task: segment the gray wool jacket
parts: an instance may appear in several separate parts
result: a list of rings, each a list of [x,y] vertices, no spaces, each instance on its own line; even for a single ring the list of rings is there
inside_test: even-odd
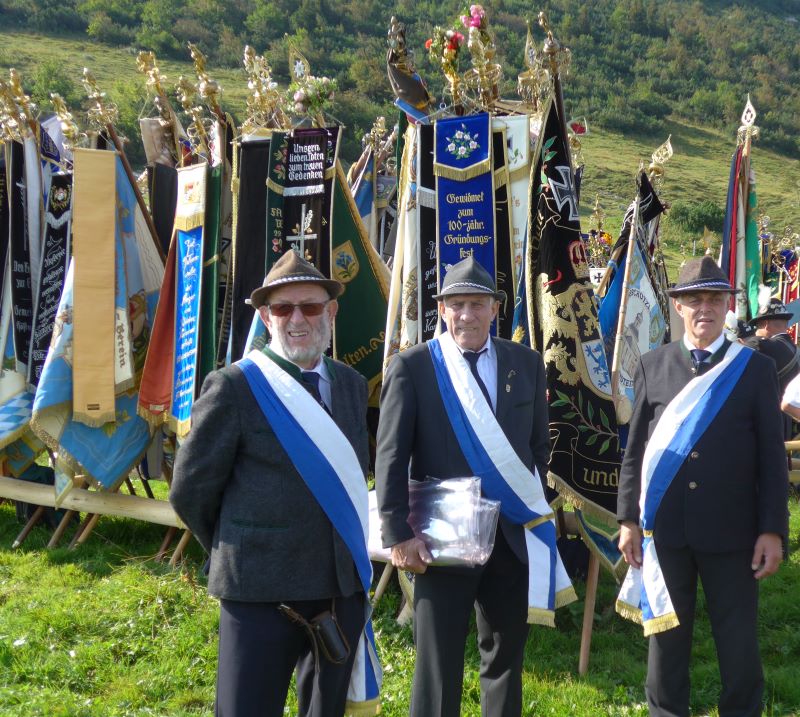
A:
[[[235,364],[209,374],[192,409],[192,430],[177,452],[169,499],[175,510],[210,555],[208,592],[215,597],[246,602],[267,602],[320,599],[351,594],[362,589],[348,549],[291,462],[260,409],[241,370]],[[345,364],[325,358],[331,381],[332,417],[352,445],[366,475],[368,463],[368,439],[366,423],[367,393],[366,379]],[[277,363],[299,378],[299,369],[278,358]]]

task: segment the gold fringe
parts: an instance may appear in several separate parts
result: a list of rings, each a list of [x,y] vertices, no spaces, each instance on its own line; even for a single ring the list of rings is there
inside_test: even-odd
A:
[[[617,526],[616,515],[590,502],[568,485],[557,475],[550,471],[547,476],[548,486],[558,491],[561,497],[576,508],[583,511],[604,521],[610,526]]]
[[[557,609],[578,600],[577,594],[571,585],[556,593],[555,600],[555,608]]]
[[[370,717],[381,713],[381,707],[379,698],[374,699],[361,702],[355,702],[347,701],[345,707],[344,717]]]
[[[577,523],[578,531],[584,543],[600,562],[602,566],[612,574],[618,585],[622,582],[628,567],[621,554],[619,559],[616,564],[612,563],[604,553],[598,549],[594,549],[595,545],[582,522],[578,520]]]
[[[181,439],[185,438],[189,433],[191,426],[191,418],[178,420],[174,416],[170,415],[168,419],[169,428]]]
[[[520,343],[525,339],[526,334],[526,330],[519,324],[514,331],[512,337],[512,341]]]
[[[495,170],[494,177],[494,184],[495,190],[499,189],[505,186],[509,183],[509,176],[507,172],[505,166]]]
[[[528,180],[530,173],[530,166],[525,165],[515,170],[509,170],[509,180],[512,184],[517,181],[521,179]]]
[[[550,513],[539,517],[524,524],[524,529],[528,530],[533,528],[539,525],[549,522],[554,519],[554,514]]]
[[[215,254],[203,263],[203,268],[209,267],[210,266],[216,263],[220,260],[220,256],[219,254]]]
[[[537,624],[555,628],[554,611],[541,608],[528,607],[528,611],[527,624]]]
[[[653,634],[663,632],[676,627],[680,624],[676,614],[674,612],[644,621],[643,622],[644,636],[647,637]]]
[[[333,178],[336,173],[336,168],[335,163],[331,167],[325,168],[323,176],[324,180],[328,180]],[[337,147],[337,156],[338,154],[338,145]]]
[[[447,178],[456,181],[466,181],[477,177],[491,170],[490,158],[487,158],[477,163],[462,169],[439,163],[434,163],[434,176]]]
[[[116,421],[116,410],[108,411],[95,415],[83,414],[85,413],[73,410],[73,421],[80,423],[92,428],[100,428],[107,423]]]
[[[151,432],[161,427],[168,419],[169,413],[167,409],[165,409],[158,413],[154,413],[143,406],[137,404],[137,415],[146,421],[151,428]]]
[[[282,196],[284,193],[284,186],[278,185],[275,181],[268,177],[266,181],[266,185],[269,190],[273,192]]]
[[[641,610],[630,605],[618,599],[615,604],[616,612],[625,619],[632,621],[640,625],[642,624],[642,619]]]
[[[174,222],[174,229],[185,232],[203,226],[205,219],[205,210],[186,215],[176,215]]]

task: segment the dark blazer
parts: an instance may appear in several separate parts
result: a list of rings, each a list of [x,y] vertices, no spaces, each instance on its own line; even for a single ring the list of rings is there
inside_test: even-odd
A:
[[[654,525],[654,540],[668,547],[687,547],[704,552],[720,552],[752,549],[758,534],[770,532],[786,537],[788,530],[787,492],[788,488],[787,464],[783,441],[777,377],[774,362],[754,351],[742,376],[715,418],[685,460],[663,497]],[[627,447],[620,474],[617,519],[638,522],[642,461],[647,442],[666,406],[693,377],[690,360],[680,340],[644,354],[635,377],[635,398]]]
[[[208,375],[192,411],[192,430],[177,452],[169,502],[210,555],[209,593],[217,597],[246,602],[265,602],[318,599],[349,594],[362,589],[355,568],[346,546],[289,459],[259,407],[241,370],[235,364]],[[340,362],[326,361],[331,379],[332,416],[352,445],[365,473],[368,459],[368,441],[366,424],[367,382],[360,374]]]
[[[378,505],[382,521],[382,538],[385,548],[414,537],[408,522],[408,479],[424,480],[430,477],[444,479],[472,475],[451,426],[441,399],[428,347],[423,344],[404,351],[393,357],[384,378],[381,400],[381,415],[377,438],[376,469],[375,475]],[[497,357],[497,418],[506,436],[522,462],[532,470],[535,463],[544,482],[550,450],[544,366],[540,354],[526,347],[503,339],[493,339]],[[513,526],[501,517],[502,530],[509,544],[520,559],[527,564],[527,554],[522,526]]]

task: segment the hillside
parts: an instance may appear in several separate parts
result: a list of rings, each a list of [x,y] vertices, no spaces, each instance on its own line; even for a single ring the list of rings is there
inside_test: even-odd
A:
[[[567,111],[587,118],[592,132],[583,141],[586,169],[582,200],[584,215],[589,214],[597,193],[607,214],[606,228],[614,234],[633,192],[635,168],[671,133],[675,155],[668,165],[663,195],[669,203],[691,205],[709,199],[720,211],[724,204],[729,158],[748,91],[756,108],[762,134],[753,151],[761,209],[772,218],[770,230],[782,234],[785,224],[800,224],[800,28],[790,13],[796,2],[764,1],[756,9],[739,3],[632,0],[599,0],[591,5],[567,0],[551,0],[542,6],[549,12],[557,36],[573,50],[572,69],[564,84]],[[379,113],[394,118],[384,69],[385,29],[392,13],[407,22],[409,43],[416,51],[416,60],[434,95],[441,95],[441,73],[428,63],[423,46],[434,23],[451,23],[460,6],[453,2],[367,0],[356,2],[237,0],[233,2],[175,0],[59,2],[44,0],[24,5],[20,0],[0,0],[0,69],[14,66],[22,73],[28,90],[42,100],[53,90],[61,91],[75,110],[83,97],[78,80],[82,66],[88,66],[120,109],[122,130],[131,138],[130,154],[135,163],[142,163],[135,125],[140,114],[149,114],[142,76],[135,71],[135,56],[139,48],[156,48],[160,67],[170,87],[180,74],[193,75],[184,41],[194,39],[209,56],[208,72],[224,87],[223,104],[241,119],[247,90],[240,59],[245,41],[263,49],[277,80],[285,86],[288,76],[284,32],[289,32],[308,57],[316,74],[336,77],[340,88],[332,113],[346,128],[343,158],[351,162],[358,152],[359,139]],[[535,11],[518,0],[500,0],[486,7],[497,38],[498,54],[505,66],[504,95],[512,97],[525,39],[525,19],[535,19]],[[666,236],[673,257],[681,244],[690,245],[693,236],[666,224]],[[543,34],[535,26],[536,41],[540,46]],[[31,33],[32,28],[49,30],[47,35]]]

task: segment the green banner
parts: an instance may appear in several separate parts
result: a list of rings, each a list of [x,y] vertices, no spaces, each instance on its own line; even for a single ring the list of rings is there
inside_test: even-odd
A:
[[[377,394],[382,378],[385,329],[387,311],[389,271],[368,239],[341,166],[337,159],[333,196],[331,239],[331,276],[344,284],[344,291],[338,299],[339,309],[335,322],[334,343],[334,357],[353,367],[368,379],[371,405],[377,405]]]

